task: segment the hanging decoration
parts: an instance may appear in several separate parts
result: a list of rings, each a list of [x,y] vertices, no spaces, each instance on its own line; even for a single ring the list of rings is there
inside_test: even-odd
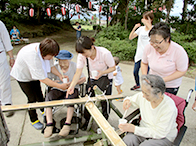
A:
[[[48,8],[46,10],[47,12],[47,14],[50,18],[51,14],[51,10],[52,9]]]
[[[35,16],[34,15],[34,9],[32,7],[29,11],[30,18],[31,17]]]
[[[92,19],[93,21],[94,17],[93,15],[91,19]]]
[[[80,19],[80,15],[78,15],[78,19]]]
[[[109,10],[112,15],[112,7],[110,7]]]
[[[162,11],[162,7],[159,7],[159,11]]]
[[[135,5],[134,8],[135,11],[137,9]]]
[[[80,10],[78,3],[75,7],[75,8],[77,12],[77,14]]]
[[[91,9],[92,9],[92,4],[90,0],[88,3],[88,8]]]
[[[64,7],[61,8],[62,14],[63,16],[66,15],[66,11]]]
[[[102,10],[102,6],[100,4],[99,9],[99,14]]]
[[[153,13],[153,10],[151,10],[151,13]]]
[[[73,17],[72,13],[71,15],[71,19]]]
[[[110,15],[108,19],[109,19],[110,22],[111,20],[111,16]]]

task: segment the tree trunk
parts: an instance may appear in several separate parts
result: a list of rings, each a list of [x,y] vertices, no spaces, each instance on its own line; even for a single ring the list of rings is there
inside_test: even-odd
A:
[[[183,0],[183,7],[182,18],[182,22],[183,24],[186,18],[187,8],[188,0]]]
[[[127,4],[125,19],[125,30],[127,30],[127,25],[128,15],[129,9]]]
[[[116,10],[116,14],[114,15],[112,20],[111,23],[112,24],[116,24],[118,21],[118,19],[120,23],[121,22],[123,24],[125,20],[125,18],[124,18],[128,3],[129,3],[129,0],[120,0],[119,4]]]

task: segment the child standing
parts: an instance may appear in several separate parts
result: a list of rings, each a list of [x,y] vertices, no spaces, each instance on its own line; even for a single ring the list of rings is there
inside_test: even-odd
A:
[[[115,65],[116,69],[113,73],[113,76],[115,77],[113,77],[116,89],[117,89],[119,95],[120,94],[122,93],[121,86],[124,81],[121,73],[122,71],[118,65],[120,61],[119,57],[114,57]]]
[[[56,63],[55,67],[57,68],[59,72],[62,72],[63,76],[67,78],[67,82],[72,82],[73,77],[76,71],[76,63],[72,62],[71,59],[73,58],[73,54],[66,50],[61,50],[57,56],[55,57],[58,59],[58,63]],[[73,105],[69,105],[67,109],[67,117],[65,123],[63,127],[59,133],[60,136],[67,136],[69,133],[70,129],[71,121],[74,111],[74,107]],[[46,127],[44,131],[44,137],[46,138],[51,136],[53,131],[54,125],[52,115],[52,108],[48,107],[50,108],[46,108],[46,117],[47,123]],[[64,91],[56,88],[52,88],[46,96],[46,101],[58,100],[62,99],[66,99],[66,94],[67,90]],[[85,83],[86,79],[83,73],[77,83],[76,87],[75,85],[74,93],[68,96],[68,99],[71,99],[78,98],[78,92],[79,84]],[[56,75],[56,79],[55,77],[52,77],[56,80],[60,80],[59,79]]]

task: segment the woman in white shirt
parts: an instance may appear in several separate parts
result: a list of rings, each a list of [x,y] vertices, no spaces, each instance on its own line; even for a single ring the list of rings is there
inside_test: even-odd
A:
[[[62,76],[54,66],[52,60],[53,56],[57,55],[60,49],[58,44],[55,40],[47,38],[40,43],[33,43],[25,46],[18,52],[16,60],[14,65],[11,71],[11,76],[13,76],[18,82],[23,92],[24,92],[28,99],[28,103],[40,102],[44,102],[43,95],[41,89],[40,82],[44,83],[49,86],[59,88],[63,90],[67,89],[69,85],[69,83],[59,84],[51,80],[47,77],[47,72],[51,72],[56,75],[62,80]],[[29,114],[31,122],[31,123],[34,128],[39,130],[43,128],[43,124],[38,120],[37,114],[35,109],[33,110],[29,110]],[[44,114],[43,109],[41,109],[42,113],[42,115]]]
[[[166,88],[163,80],[160,76],[148,74],[141,77],[142,85],[142,92],[130,97],[126,97],[124,100],[123,107],[124,110],[127,110],[131,105],[135,107],[140,108],[141,118],[140,125],[136,126],[132,124],[120,124],[119,127],[123,132],[129,132],[123,139],[127,146],[150,146],[154,145],[159,146],[171,146],[177,135],[177,125],[176,121],[177,113],[177,109],[174,102],[171,98],[164,94]]]
[[[141,22],[145,25],[143,26],[142,27],[140,23],[135,24],[135,25],[131,32],[129,36],[129,39],[132,40],[137,37],[138,37],[136,53],[134,59],[135,63],[134,66],[134,70],[133,72],[136,85],[129,89],[131,90],[135,90],[139,88],[140,88],[139,75],[139,70],[141,65],[141,61],[144,49],[147,44],[149,44],[149,41],[150,39],[148,35],[149,31],[151,30],[154,17],[154,14],[152,12],[148,11],[143,13],[143,19],[142,17]]]

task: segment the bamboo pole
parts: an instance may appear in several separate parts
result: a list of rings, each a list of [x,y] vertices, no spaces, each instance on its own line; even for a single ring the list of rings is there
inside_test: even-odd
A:
[[[85,98],[75,99],[71,99],[59,100],[53,101],[41,102],[25,104],[15,105],[11,105],[1,106],[3,112],[10,111],[27,110],[41,108],[49,107],[69,105],[85,103],[89,100],[87,97],[83,97]],[[99,99],[100,100],[106,100],[107,97],[108,100],[119,99],[117,98],[122,98],[125,96],[121,95],[108,95],[104,97],[98,96],[100,97],[93,97],[92,96],[91,101],[95,101]]]
[[[98,109],[93,102],[89,102],[85,104],[87,109],[98,125],[105,134],[110,141],[114,146],[126,146],[126,145],[119,136],[114,130]]]

